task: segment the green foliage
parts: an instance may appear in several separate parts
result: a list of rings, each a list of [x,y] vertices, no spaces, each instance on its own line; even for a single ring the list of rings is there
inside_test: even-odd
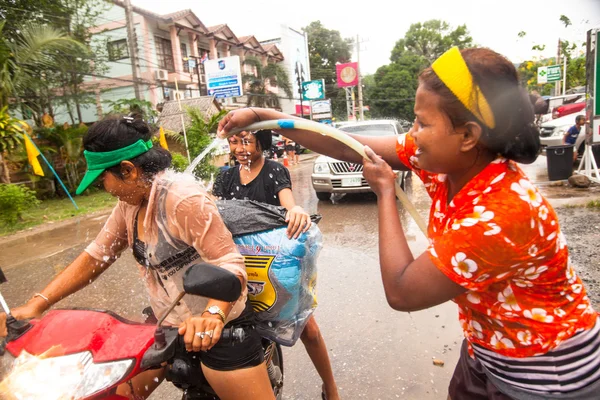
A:
[[[144,100],[139,100],[135,98],[129,99],[122,99],[115,101],[108,101],[108,105],[110,108],[110,114],[121,114],[126,115],[132,113],[136,114],[140,114],[145,121],[153,120],[154,118],[158,116],[158,112],[154,108],[151,102]]]
[[[178,172],[182,172],[188,167],[189,163],[187,157],[180,153],[171,152],[172,158],[172,168],[176,171]]]
[[[561,15],[559,19],[565,26],[566,27],[567,27],[573,24],[572,23],[570,19],[566,16],[565,15]]]
[[[555,63],[553,59],[545,59],[547,60],[532,61],[532,60],[521,63],[517,69],[519,74],[519,77],[522,85],[527,88],[529,92],[537,91],[539,95],[544,96],[553,94],[555,86],[554,83],[549,83],[541,85],[538,85],[537,80],[537,69],[542,66],[552,65]]]
[[[263,66],[261,61],[257,57],[249,56],[244,60],[243,64],[251,66],[256,72],[255,74],[251,73],[247,73],[242,76],[243,81],[247,88],[245,92],[247,97],[247,105],[250,106],[280,108],[279,94],[274,93],[267,88],[272,87],[277,87],[282,89],[288,98],[292,98],[293,95],[289,77],[284,67],[280,64],[270,63],[265,66]]]
[[[391,63],[379,68],[365,87],[365,96],[371,109],[372,116],[376,118],[397,118],[412,121],[414,117],[414,98],[418,84],[418,75],[424,68],[428,66],[438,57],[453,46],[464,48],[472,46],[473,40],[464,24],[452,30],[448,23],[438,20],[431,20],[423,23],[412,24],[404,38],[398,40],[391,54]]]
[[[308,48],[311,78],[312,80],[324,79],[326,86],[326,96],[332,99],[332,110],[335,117],[339,119],[345,119],[346,113],[346,109],[345,90],[337,87],[336,64],[350,62],[352,53],[352,46],[354,42],[352,38],[342,38],[339,31],[325,28],[320,21],[314,21],[302,30],[307,33],[308,39]]]
[[[188,107],[187,112],[191,119],[191,125],[187,130],[188,147],[190,154],[192,160],[206,149],[215,138],[216,131],[220,120],[227,113],[224,109],[213,115],[207,120],[200,110]],[[214,153],[214,149],[201,161],[194,171],[194,174],[201,179],[209,179],[217,173],[218,169],[211,164],[211,160]]]
[[[587,208],[591,208],[596,210],[600,210],[600,200],[591,200],[593,201],[589,201],[586,205]]]
[[[0,153],[14,149],[22,140],[26,125],[23,121],[17,119],[12,117],[8,114],[8,106],[5,106],[0,109]]]
[[[40,202],[35,196],[35,192],[24,186],[9,184],[0,184],[0,223],[6,226],[10,226],[14,225],[22,218],[22,214],[28,210],[38,205]]]
[[[411,25],[404,38],[397,41],[390,58],[392,62],[397,61],[405,52],[422,57],[426,60],[429,65],[447,50],[454,46],[461,48],[473,47],[473,40],[464,24],[453,30],[447,22],[439,20],[430,20],[423,23],[416,23]]]

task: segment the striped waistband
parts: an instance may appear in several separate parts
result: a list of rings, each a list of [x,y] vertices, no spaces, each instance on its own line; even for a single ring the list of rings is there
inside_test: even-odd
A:
[[[476,359],[483,365],[492,376],[512,386],[526,390],[541,393],[564,394],[582,389],[600,379],[600,323],[598,319],[593,329],[581,332],[566,340],[555,349],[549,352],[539,356],[516,358],[501,355],[475,344],[472,345]]]

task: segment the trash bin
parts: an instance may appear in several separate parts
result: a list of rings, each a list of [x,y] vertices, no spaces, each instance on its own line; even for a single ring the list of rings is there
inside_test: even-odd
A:
[[[563,145],[559,146],[550,146],[546,148],[547,167],[549,179],[551,181],[568,179],[572,175],[573,169],[573,145]]]

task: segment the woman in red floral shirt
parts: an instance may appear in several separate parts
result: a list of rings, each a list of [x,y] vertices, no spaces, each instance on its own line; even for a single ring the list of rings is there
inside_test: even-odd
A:
[[[408,135],[397,137],[354,137],[365,145],[369,159],[365,160],[333,139],[306,131],[286,130],[285,135],[313,150],[335,158],[364,164],[364,175],[378,197],[380,266],[386,296],[391,308],[402,311],[416,311],[452,300],[459,305],[459,317],[466,337],[460,359],[449,387],[449,397],[455,400],[500,399],[598,399],[600,391],[600,324],[580,279],[571,265],[565,240],[552,207],[531,183],[516,163],[532,163],[539,153],[540,143],[533,112],[527,93],[519,87],[517,72],[509,60],[490,50],[452,48],[422,73],[415,100],[415,123]],[[430,245],[426,252],[415,257],[409,249],[397,211],[393,169],[412,169],[423,181],[432,200],[428,231]],[[223,133],[256,121],[253,111],[239,110],[229,114],[219,125]],[[272,110],[255,110],[261,120],[287,117]]]

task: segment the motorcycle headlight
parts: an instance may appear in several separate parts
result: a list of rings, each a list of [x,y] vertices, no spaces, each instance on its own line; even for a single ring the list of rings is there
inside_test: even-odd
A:
[[[313,173],[318,173],[325,174],[330,173],[330,169],[328,165],[329,164],[324,162],[314,163]]]
[[[23,350],[20,356],[15,360],[12,371],[0,384],[0,393],[8,395],[15,399],[47,400],[80,399],[91,395],[109,387],[125,377],[133,363],[132,359],[103,363],[94,363],[91,353],[87,351],[66,356],[45,358],[33,356]]]

